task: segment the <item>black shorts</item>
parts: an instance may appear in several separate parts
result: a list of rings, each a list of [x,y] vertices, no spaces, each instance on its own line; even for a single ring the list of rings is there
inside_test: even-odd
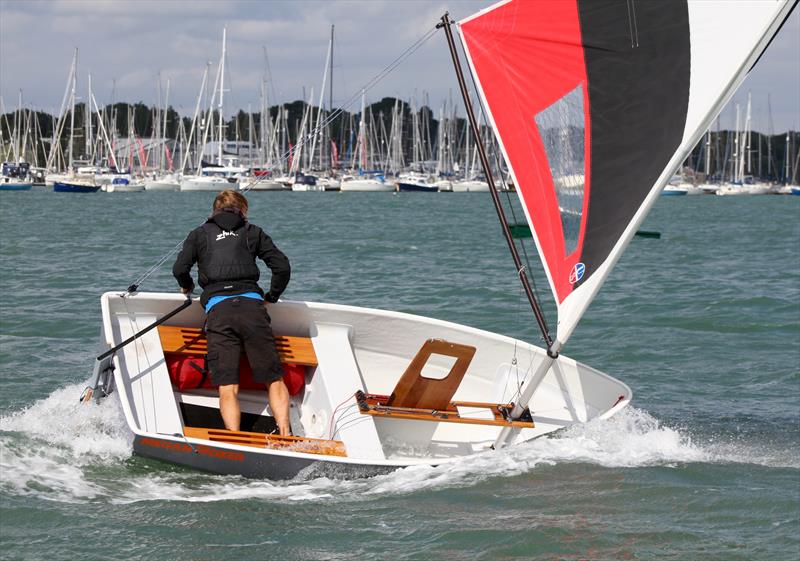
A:
[[[246,297],[234,297],[222,301],[213,306],[208,314],[206,327],[208,346],[208,366],[212,383],[216,385],[239,384],[239,367],[242,351],[246,353],[253,372],[253,381],[270,384],[283,376],[283,369],[278,356],[268,314],[262,300]]]

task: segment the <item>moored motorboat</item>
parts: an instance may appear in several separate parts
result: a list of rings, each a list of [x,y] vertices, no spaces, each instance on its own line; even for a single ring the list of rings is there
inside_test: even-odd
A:
[[[141,192],[145,191],[145,182],[139,180],[120,177],[112,180],[112,182],[105,187],[105,192],[112,193],[122,193]]]
[[[434,182],[431,177],[425,174],[416,172],[407,172],[399,175],[396,181],[397,190],[401,192],[438,192],[438,187],[433,184]]]
[[[325,192],[325,186],[318,182],[316,176],[309,174],[305,174],[301,172],[295,172],[289,183],[292,191],[299,192]]]
[[[7,191],[24,191],[29,190],[33,187],[33,182],[16,178],[6,177],[2,177],[0,180],[0,190]]]
[[[9,191],[22,191],[29,190],[33,187],[33,182],[30,175],[30,165],[26,162],[21,162],[17,163],[11,162],[2,162],[2,173],[0,176],[0,190]]]

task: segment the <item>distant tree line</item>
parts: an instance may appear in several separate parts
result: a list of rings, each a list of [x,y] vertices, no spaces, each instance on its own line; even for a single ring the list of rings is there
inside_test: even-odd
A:
[[[795,169],[800,140],[800,132],[788,132],[789,150],[786,149],[787,133],[768,135],[757,132],[751,133],[749,146],[737,147],[734,132],[730,131],[711,132],[709,168],[711,176],[727,176],[730,172],[732,156],[739,150],[746,151],[749,162],[748,174],[770,180],[784,180],[787,152],[791,171]],[[104,122],[120,139],[135,136],[141,138],[153,138],[160,126],[156,121],[156,108],[140,102],[134,104],[120,103],[105,106],[102,110]],[[412,108],[407,102],[391,97],[386,97],[366,107],[373,125],[377,130],[389,131],[396,106],[402,116],[401,141],[406,162],[410,161],[413,151]],[[36,146],[38,160],[44,163],[58,117],[42,111],[23,110],[22,130],[31,130],[29,144]],[[360,113],[337,109],[332,120],[328,111],[323,110],[322,119],[328,121],[329,138],[337,144],[340,154],[344,154],[353,142],[360,118]],[[259,112],[249,113],[241,110],[224,123],[227,140],[247,141],[252,133],[255,144],[261,137],[262,118]],[[301,121],[308,107],[307,102],[299,101],[269,107],[269,119],[274,123],[279,111],[284,110],[288,142],[296,142]],[[435,157],[434,147],[440,124],[429,107],[423,106],[417,110],[417,138],[429,144],[427,152]],[[181,125],[186,136],[191,128],[192,116],[180,116],[173,107],[169,107],[166,122],[165,138],[179,140]],[[86,154],[86,104],[80,103],[75,105],[75,154]],[[16,110],[0,116],[0,144],[3,156],[7,156],[18,114]],[[703,136],[684,164],[702,175],[706,168],[707,138]],[[455,132],[456,157],[461,159],[466,131],[466,119],[456,116],[452,125]],[[69,113],[60,140],[64,150],[69,138]],[[97,114],[92,116],[93,137],[99,135]],[[216,124],[219,114],[213,110],[202,114],[206,119],[210,113]],[[314,123],[317,117],[314,107]],[[163,113],[158,120],[163,122]]]

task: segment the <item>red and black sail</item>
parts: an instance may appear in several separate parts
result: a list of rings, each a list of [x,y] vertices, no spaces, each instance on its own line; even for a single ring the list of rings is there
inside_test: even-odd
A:
[[[459,22],[459,32],[486,111],[512,175],[559,308],[558,340],[564,343],[664,185],[752,65],[791,8],[789,0],[726,3],[689,0],[646,2],[639,0],[512,0],[502,2]]]

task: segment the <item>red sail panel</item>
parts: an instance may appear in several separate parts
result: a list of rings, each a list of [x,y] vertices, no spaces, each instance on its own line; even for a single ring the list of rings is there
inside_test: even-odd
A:
[[[583,243],[590,189],[590,128],[588,90],[578,8],[574,0],[541,2],[512,2],[500,5],[460,23],[460,30],[468,56],[518,192],[535,235],[556,298],[559,304],[570,294],[576,280],[574,270],[584,271],[578,263]],[[536,121],[538,115],[577,89],[582,96],[583,121],[578,128],[583,131],[583,193],[577,242],[566,242],[557,192],[545,144]]]

